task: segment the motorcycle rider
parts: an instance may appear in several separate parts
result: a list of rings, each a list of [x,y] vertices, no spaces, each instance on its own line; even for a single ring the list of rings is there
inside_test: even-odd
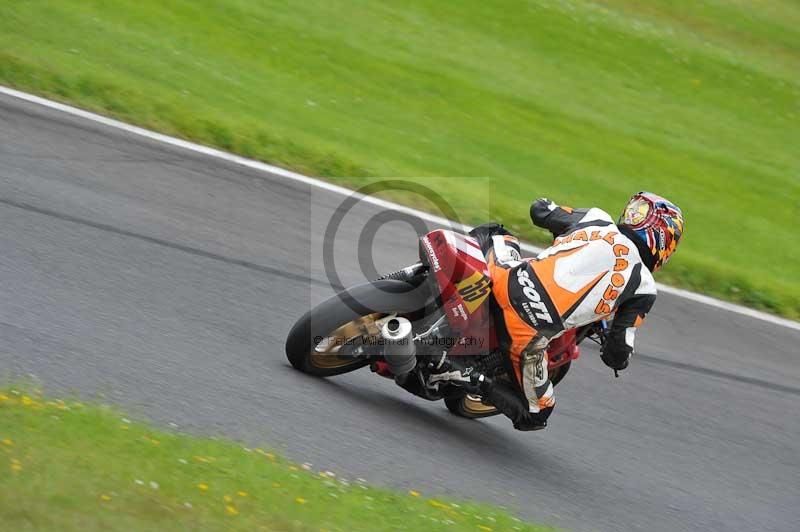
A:
[[[635,333],[656,299],[656,286],[652,274],[667,262],[679,243],[684,226],[681,210],[668,200],[648,192],[640,192],[632,196],[616,224],[610,215],[598,208],[577,209],[559,205],[544,197],[531,204],[530,215],[534,225],[550,230],[555,238],[553,244],[534,258],[521,258],[519,240],[497,223],[489,223],[477,227],[469,233],[477,239],[486,258],[492,282],[492,303],[502,347],[509,358],[514,372],[514,385],[492,379],[471,370],[464,372],[463,381],[510,419],[517,430],[536,430],[544,428],[555,404],[552,384],[548,378],[547,346],[550,340],[569,330],[604,319],[614,318],[600,355],[604,363],[616,371],[625,369],[633,352]],[[449,369],[459,371],[457,362],[451,360]]]

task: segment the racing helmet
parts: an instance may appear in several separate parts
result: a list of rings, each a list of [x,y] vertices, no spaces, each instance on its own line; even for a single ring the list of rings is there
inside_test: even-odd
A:
[[[674,204],[668,200],[650,192],[643,191],[632,196],[619,219],[618,225],[632,230],[649,250],[653,258],[653,266],[652,271],[657,271],[666,263],[674,252],[681,238],[684,228],[684,222],[682,211]]]

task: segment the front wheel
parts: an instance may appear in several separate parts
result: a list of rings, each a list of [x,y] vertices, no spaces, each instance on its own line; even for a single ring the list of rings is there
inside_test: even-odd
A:
[[[368,357],[355,355],[352,348],[359,344],[350,340],[376,338],[380,335],[380,327],[387,316],[399,315],[411,319],[421,316],[429,295],[424,286],[417,286],[398,280],[381,280],[357,286],[335,295],[302,316],[289,332],[286,342],[286,355],[293,367],[307,374],[322,377],[334,376],[353,371],[369,364]]]
[[[447,408],[454,415],[470,419],[477,419],[497,415],[501,413],[493,406],[483,404],[479,395],[465,393],[455,396],[445,397],[444,401]]]
[[[501,414],[494,406],[483,404],[480,396],[467,393],[457,395],[444,398],[447,409],[453,414],[463,418],[476,419],[488,417]],[[551,370],[549,377],[554,387],[562,380],[568,371],[571,364],[571,361]]]

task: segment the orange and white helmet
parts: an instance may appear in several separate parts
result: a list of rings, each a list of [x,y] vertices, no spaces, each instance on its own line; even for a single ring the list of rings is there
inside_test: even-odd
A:
[[[649,192],[642,191],[632,196],[625,208],[617,225],[627,227],[634,231],[650,251],[654,259],[653,271],[660,269],[669,259],[674,252],[681,238],[684,228],[684,222],[682,211],[676,205],[662,197]]]

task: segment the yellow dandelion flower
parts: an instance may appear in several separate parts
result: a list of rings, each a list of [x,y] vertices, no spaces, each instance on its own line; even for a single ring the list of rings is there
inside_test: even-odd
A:
[[[129,426],[124,424],[121,424],[119,428],[122,430],[129,430]]]
[[[207,461],[204,457],[200,456],[193,456],[193,459],[196,461],[206,463]]]
[[[104,494],[103,493],[100,497],[101,500],[105,502],[107,502],[111,500],[111,496]]]
[[[481,530],[485,532],[492,532],[492,528],[482,525],[477,525],[477,527]]]
[[[33,402],[33,400],[28,396],[27,395],[23,395],[21,399],[21,403],[25,406],[30,406]]]
[[[223,498],[225,502],[227,502],[229,503],[233,501],[232,497],[226,494]]]
[[[0,393],[0,402],[3,402],[9,400],[8,396],[4,394]]]
[[[226,510],[226,514],[230,516],[235,516],[239,514],[239,511],[232,505],[226,505],[225,510]]]
[[[420,493],[414,490],[411,490],[407,493],[411,496],[415,497],[419,497],[420,495]]]
[[[12,471],[17,472],[21,471],[23,469],[21,464],[17,461],[13,461],[10,467]]]
[[[206,483],[198,483],[197,486],[198,489],[202,491],[206,491],[210,488],[209,487]]]
[[[2,443],[7,446],[13,446],[14,443],[13,442],[10,438],[6,438],[2,440]]]
[[[237,494],[240,497],[247,497],[248,495],[249,494],[245,491],[238,491]]]
[[[304,498],[300,497],[297,497],[295,500],[296,503],[300,504],[304,504],[307,502]]]
[[[272,485],[273,488],[279,488],[281,485],[278,483],[273,482]]]

